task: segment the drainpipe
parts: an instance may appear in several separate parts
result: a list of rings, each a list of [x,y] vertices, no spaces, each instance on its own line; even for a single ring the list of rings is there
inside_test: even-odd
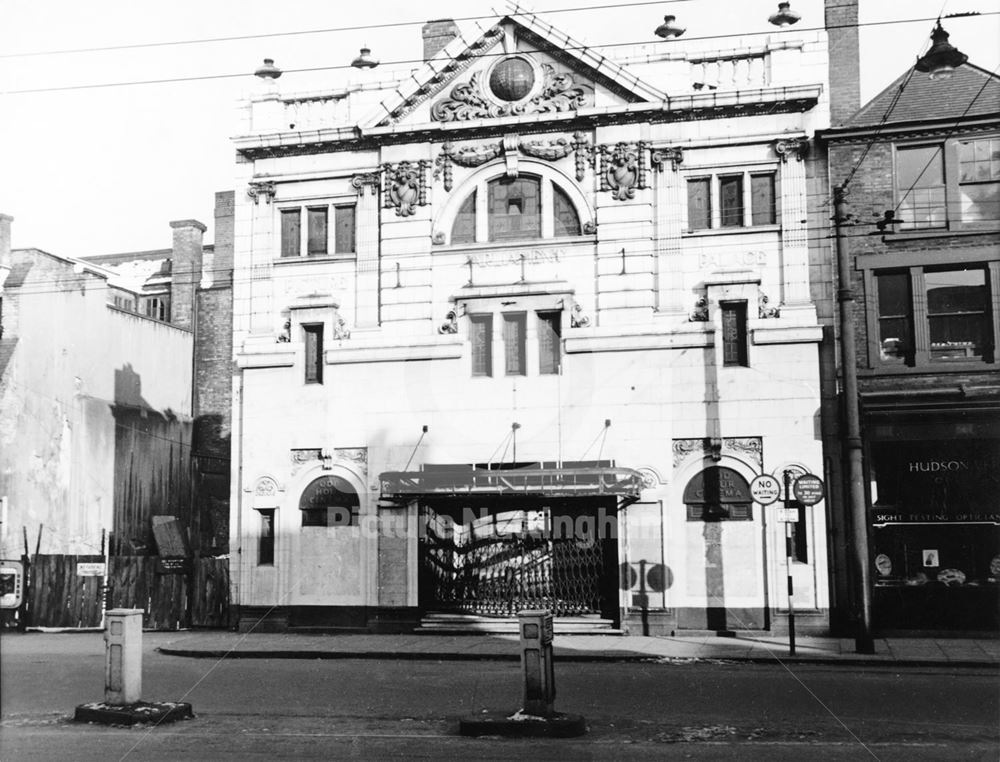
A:
[[[855,636],[857,653],[871,654],[875,652],[872,631],[872,599],[868,542],[867,507],[863,479],[863,456],[861,439],[854,322],[855,299],[852,285],[850,255],[841,227],[847,218],[844,187],[839,185],[834,188],[834,225],[838,272],[838,290],[841,360],[843,385],[842,394],[845,428],[844,444],[847,451],[848,479],[847,499],[851,521],[851,541],[850,556],[856,590],[857,619]]]

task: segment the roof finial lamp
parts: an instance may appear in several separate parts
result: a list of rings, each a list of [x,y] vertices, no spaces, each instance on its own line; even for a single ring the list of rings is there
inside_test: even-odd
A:
[[[931,80],[949,79],[956,68],[967,62],[968,56],[959,51],[948,42],[949,34],[942,28],[939,18],[931,35],[932,46],[922,57],[918,58],[914,68],[918,71],[928,73]]]
[[[371,56],[371,50],[367,47],[361,47],[359,54],[351,63],[351,66],[358,69],[373,69],[379,65],[379,61]]]
[[[681,36],[687,29],[675,25],[676,16],[671,15],[666,15],[664,18],[664,23],[659,26],[655,29],[655,34],[663,39],[667,40]]]
[[[801,14],[791,10],[789,2],[780,2],[778,5],[778,11],[770,16],[768,20],[773,25],[781,27],[794,24],[801,19]]]

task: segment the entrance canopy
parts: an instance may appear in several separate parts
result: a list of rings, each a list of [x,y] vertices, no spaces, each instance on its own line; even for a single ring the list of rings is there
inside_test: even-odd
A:
[[[380,475],[382,499],[411,499],[422,496],[504,496],[571,497],[616,496],[629,503],[639,500],[642,487],[641,475],[633,469],[617,467],[484,469],[457,466],[445,469],[436,467],[419,471],[399,472],[385,472]]]

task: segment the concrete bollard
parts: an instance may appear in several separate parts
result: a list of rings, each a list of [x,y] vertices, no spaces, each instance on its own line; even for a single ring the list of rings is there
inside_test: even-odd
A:
[[[125,705],[138,703],[141,699],[142,685],[142,633],[143,609],[113,609],[106,612],[106,626],[104,637],[106,648],[105,671],[105,703],[112,705]]]
[[[518,613],[521,651],[521,659],[524,687],[524,699],[523,710],[526,714],[547,717],[554,713],[555,686],[553,662],[553,615],[546,610],[526,610]]]
[[[554,616],[546,610],[526,610],[518,613],[523,689],[523,706],[513,713],[484,711],[480,714],[461,719],[459,723],[459,734],[470,736],[548,737],[572,737],[584,735],[587,730],[585,719],[581,715],[559,713],[554,710],[555,688],[553,654]]]

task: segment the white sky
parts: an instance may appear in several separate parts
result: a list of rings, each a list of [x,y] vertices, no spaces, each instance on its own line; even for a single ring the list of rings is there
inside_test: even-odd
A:
[[[420,25],[429,18],[487,17],[503,7],[499,0],[438,0],[423,4],[380,0],[352,3],[321,0],[176,0],[157,4],[125,0],[3,0],[0,29],[0,211],[14,216],[12,245],[77,256],[170,247],[170,220],[196,218],[210,226],[205,241],[212,241],[214,191],[233,188],[233,151],[229,138],[236,132],[236,102],[254,83],[252,72],[264,57],[271,57],[283,70],[347,65],[365,43],[382,62],[384,71],[405,69],[422,55]],[[776,31],[766,20],[778,5],[770,0],[683,0],[672,2],[607,4],[605,8],[578,10],[598,0],[534,0],[523,4],[588,45],[657,43],[653,31],[667,12],[676,15],[690,37]],[[871,98],[906,69],[928,47],[932,21],[939,13],[996,12],[995,0],[860,0],[861,22],[900,21],[861,29],[862,102]],[[994,71],[1000,62],[1000,15],[944,20],[952,42],[981,67]],[[31,52],[276,33],[410,22],[385,28],[73,54],[21,56]],[[187,82],[13,94],[13,90],[239,73],[246,76]],[[279,81],[283,91],[294,92],[342,84],[350,69],[286,76]],[[823,26],[822,0],[793,0],[792,7],[804,16],[795,29]]]

